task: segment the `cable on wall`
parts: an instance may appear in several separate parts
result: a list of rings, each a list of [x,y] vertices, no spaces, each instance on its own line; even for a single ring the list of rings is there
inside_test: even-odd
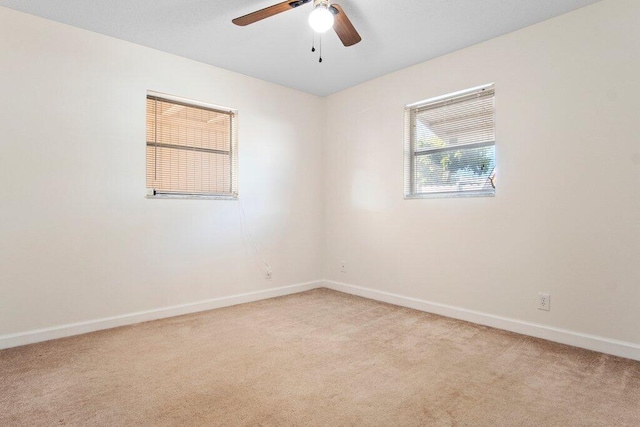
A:
[[[265,272],[269,279],[272,271],[272,270],[270,265],[262,254],[258,246],[254,237],[249,228],[246,214],[241,198],[237,198],[238,204],[237,204],[239,211],[241,228],[241,232],[243,240],[246,244],[245,236],[247,236],[253,248],[254,254],[254,260],[260,270],[261,267],[258,261],[259,259],[264,266]]]

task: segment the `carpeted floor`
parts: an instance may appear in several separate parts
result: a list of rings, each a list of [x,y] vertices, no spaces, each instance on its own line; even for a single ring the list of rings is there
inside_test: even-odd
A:
[[[322,289],[289,296],[0,351],[0,426],[91,425],[117,426],[124,425],[401,426],[591,426],[640,425],[640,362],[600,354]]]

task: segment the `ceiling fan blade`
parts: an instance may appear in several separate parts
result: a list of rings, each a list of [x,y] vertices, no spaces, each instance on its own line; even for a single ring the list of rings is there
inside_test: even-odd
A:
[[[351,46],[361,41],[361,37],[339,4],[332,4],[330,8],[334,14],[334,25],[333,27],[336,33],[342,42],[344,46]]]
[[[260,10],[251,13],[232,20],[233,23],[240,26],[245,26],[275,15],[292,9],[310,2],[313,0],[288,0]]]

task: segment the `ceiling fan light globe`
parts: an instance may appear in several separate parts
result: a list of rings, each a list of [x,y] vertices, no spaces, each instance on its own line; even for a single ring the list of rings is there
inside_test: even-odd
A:
[[[333,26],[334,22],[334,18],[333,14],[329,11],[327,7],[320,5],[315,7],[309,16],[308,22],[311,27],[315,32],[320,33],[324,33],[329,30]]]

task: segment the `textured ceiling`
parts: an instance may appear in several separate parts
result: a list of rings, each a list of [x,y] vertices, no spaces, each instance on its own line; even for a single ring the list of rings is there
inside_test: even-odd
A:
[[[374,78],[536,23],[598,1],[588,0],[336,0],[343,8],[363,38],[359,44],[345,49],[332,31],[322,37],[323,62],[319,64],[317,54],[311,54],[312,32],[306,21],[312,7],[308,4],[245,27],[239,27],[231,23],[231,19],[278,2],[271,0],[0,0],[0,5],[161,50],[321,96],[330,94]]]

